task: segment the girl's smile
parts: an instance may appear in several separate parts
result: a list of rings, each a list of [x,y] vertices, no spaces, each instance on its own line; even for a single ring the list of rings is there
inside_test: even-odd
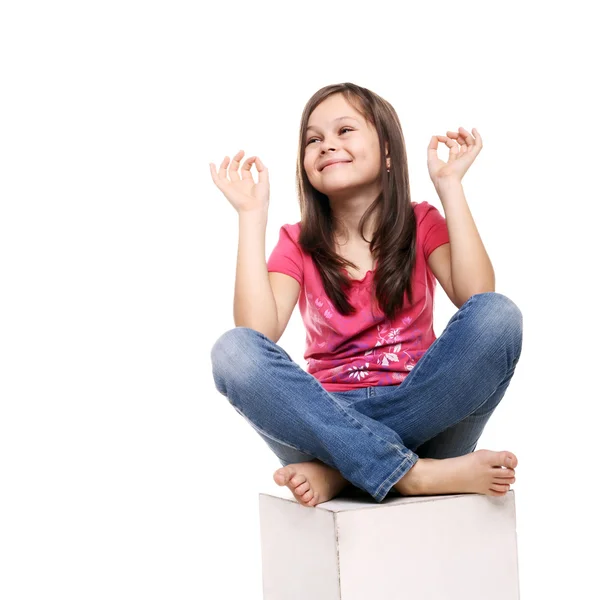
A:
[[[323,171],[332,167],[335,167],[340,165],[347,164],[352,161],[341,161],[328,165],[321,170]]]

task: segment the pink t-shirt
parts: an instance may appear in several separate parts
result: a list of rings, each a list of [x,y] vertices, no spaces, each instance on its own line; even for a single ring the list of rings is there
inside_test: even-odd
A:
[[[433,328],[434,295],[437,281],[427,263],[430,253],[439,246],[450,241],[446,221],[435,206],[424,201],[420,203],[412,202],[417,224],[416,245],[417,254],[412,276],[413,305],[409,304],[407,293],[404,294],[404,307],[391,322],[374,302],[371,306],[372,269],[361,280],[352,280],[348,298],[357,311],[354,315],[340,315],[326,294],[318,271],[311,257],[302,250],[298,243],[300,223],[282,225],[279,239],[267,262],[268,271],[283,273],[295,278],[301,285],[298,305],[306,330],[306,343],[304,357],[307,362],[307,372],[313,375],[327,391],[342,391],[365,387],[400,384],[436,338]]]

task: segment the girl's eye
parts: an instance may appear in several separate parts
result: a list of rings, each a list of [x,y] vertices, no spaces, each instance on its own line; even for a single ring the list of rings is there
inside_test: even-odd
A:
[[[348,127],[344,127],[340,129],[340,133],[341,132],[345,130],[351,131],[351,128]],[[307,145],[308,145],[317,138],[312,138],[308,140]]]

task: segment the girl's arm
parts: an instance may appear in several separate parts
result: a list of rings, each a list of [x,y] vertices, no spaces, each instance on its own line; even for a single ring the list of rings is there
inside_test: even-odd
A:
[[[236,327],[247,327],[259,331],[271,339],[276,337],[278,329],[278,320],[276,303],[269,279],[265,257],[265,247],[267,216],[267,208],[250,211],[239,211],[239,237],[234,298],[234,320]]]
[[[439,182],[435,186],[443,206],[450,240],[452,285],[455,295],[462,304],[474,294],[490,291],[495,291],[495,276],[493,267],[479,234],[467,203],[461,181],[448,180]]]

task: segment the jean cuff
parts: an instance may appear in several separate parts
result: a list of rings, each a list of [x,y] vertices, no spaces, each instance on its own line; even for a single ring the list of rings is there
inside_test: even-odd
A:
[[[409,470],[412,468],[419,458],[420,457],[409,449],[403,458],[401,463],[384,481],[377,489],[373,497],[377,502],[381,502],[386,496],[395,483]]]

